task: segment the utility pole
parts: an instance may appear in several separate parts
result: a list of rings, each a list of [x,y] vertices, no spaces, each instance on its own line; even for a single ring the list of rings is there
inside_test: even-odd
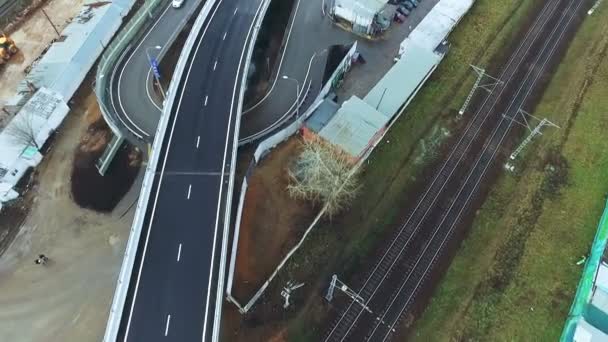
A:
[[[45,16],[47,20],[53,28],[56,33],[58,37],[60,37],[60,33],[44,9],[42,8],[41,10],[44,15]]]
[[[529,134],[520,144],[516,149],[510,156],[510,160],[514,160],[533,139],[535,137],[538,135],[542,135],[541,129],[545,126],[555,127],[553,128],[561,128],[546,118],[541,119],[536,117],[531,114],[520,108],[516,114],[512,117],[503,114],[503,117],[516,123],[521,125],[529,130]],[[538,125],[533,129],[530,125],[529,120],[526,118],[531,118],[540,121]],[[518,121],[516,118],[517,116],[521,116],[523,122]]]
[[[488,92],[492,92],[494,88],[498,85],[503,83],[503,81],[491,76],[486,73],[485,69],[472,65],[470,65],[471,67],[478,76],[472,88],[458,114],[462,116],[465,112],[472,99],[475,92],[478,88],[485,90]],[[484,78],[488,78],[491,80],[482,84]]]

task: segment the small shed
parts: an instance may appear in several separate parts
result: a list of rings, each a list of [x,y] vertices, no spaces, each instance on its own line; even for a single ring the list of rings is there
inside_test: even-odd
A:
[[[333,16],[335,20],[341,20],[350,23],[353,32],[363,35],[375,35],[380,32],[386,30],[390,24],[390,19],[392,15],[387,14],[388,8],[388,0],[334,0],[332,8],[330,12]]]
[[[375,140],[374,138],[384,130],[389,120],[389,118],[376,110],[358,97],[354,96],[344,102],[340,108],[327,124],[319,131],[319,136],[331,143],[339,147],[345,152],[353,157],[355,160],[364,154]]]

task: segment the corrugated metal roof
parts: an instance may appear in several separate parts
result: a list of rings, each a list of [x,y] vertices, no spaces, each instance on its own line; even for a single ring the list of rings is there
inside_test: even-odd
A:
[[[364,152],[372,139],[388,122],[388,118],[384,115],[354,95],[348,100],[344,102],[342,106],[328,123],[318,134],[331,143],[340,147],[347,153],[353,156],[359,156]]]
[[[402,56],[399,60],[364,98],[364,101],[378,109],[382,113],[389,118],[392,118],[399,110],[402,106],[406,106],[413,97],[423,82],[434,69],[444,56],[442,56],[422,47],[416,45],[412,45],[408,53]]]
[[[401,44],[399,52],[402,56],[409,47],[413,43],[419,46],[434,50],[448,35],[451,31],[472,6],[475,0],[442,0],[436,4],[433,8]]]
[[[62,32],[63,41],[58,41],[53,44],[40,60],[36,62],[26,78],[19,86],[18,91],[23,92],[29,91],[26,80],[38,87],[45,87],[50,88],[60,93],[66,101],[70,99],[102,51],[122,22],[122,18],[128,10],[122,2],[113,3],[109,2],[105,4],[99,2],[89,1],[93,6],[85,5],[81,11]]]

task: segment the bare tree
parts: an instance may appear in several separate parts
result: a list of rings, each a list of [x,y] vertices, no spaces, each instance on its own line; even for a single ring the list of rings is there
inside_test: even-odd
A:
[[[347,156],[341,151],[331,145],[319,140],[305,142],[301,153],[288,171],[291,182],[286,189],[293,198],[309,200],[315,203],[320,203],[327,206],[326,214],[331,217],[350,204],[355,197],[359,188],[357,173]]]
[[[14,142],[28,146],[32,146],[36,148],[36,149],[40,149],[40,147],[36,141],[36,135],[37,131],[35,127],[33,114],[28,113],[15,117],[11,123],[7,128],[7,132],[12,138]]]

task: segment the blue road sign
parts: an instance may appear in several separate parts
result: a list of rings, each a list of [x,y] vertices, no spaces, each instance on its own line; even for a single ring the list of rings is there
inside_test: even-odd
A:
[[[162,77],[160,75],[160,74],[157,60],[153,58],[152,58],[150,62],[154,75],[158,78]]]

